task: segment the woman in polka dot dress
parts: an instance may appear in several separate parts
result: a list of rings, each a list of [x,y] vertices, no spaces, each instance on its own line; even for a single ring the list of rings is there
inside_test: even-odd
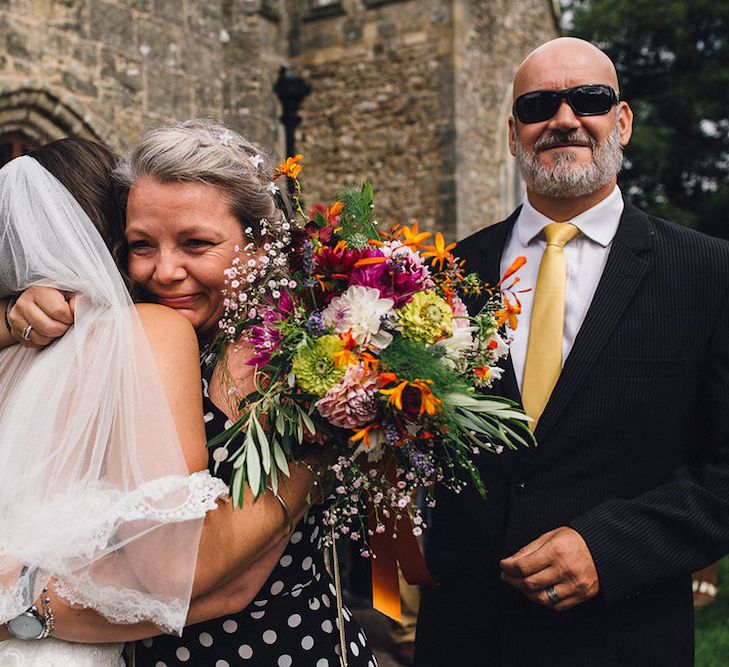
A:
[[[320,512],[313,510],[296,527],[279,562],[252,604],[239,613],[187,627],[182,637],[162,636],[140,642],[136,647],[136,667],[169,667],[186,664],[202,667],[227,667],[231,665],[248,664],[264,667],[336,667],[340,665],[340,638],[335,586],[325,568],[321,545],[322,531]],[[347,651],[347,664],[353,667],[374,667],[378,664],[363,632],[346,608],[343,612]],[[208,440],[228,427],[227,416],[210,400],[208,387],[215,361],[209,357],[203,367],[203,397]],[[233,465],[223,462],[215,473],[229,483]],[[215,452],[211,452],[210,467],[214,465]]]

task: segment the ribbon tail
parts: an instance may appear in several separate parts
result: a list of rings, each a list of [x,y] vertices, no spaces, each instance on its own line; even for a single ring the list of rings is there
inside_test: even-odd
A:
[[[391,519],[385,522],[386,530],[382,533],[376,533],[370,537],[372,580],[372,604],[375,609],[397,621],[401,620],[400,592],[399,588],[397,558],[395,548],[395,542],[392,538],[394,523]],[[370,507],[370,525],[375,525],[372,509]]]
[[[412,585],[436,585],[429,571],[417,539],[413,533],[413,526],[409,517],[405,516],[398,521],[397,538],[394,542],[395,554],[402,573],[407,582]]]

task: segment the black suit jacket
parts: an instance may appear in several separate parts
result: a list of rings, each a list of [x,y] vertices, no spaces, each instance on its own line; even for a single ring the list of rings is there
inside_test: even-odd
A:
[[[693,663],[693,633],[690,573],[729,552],[729,244],[647,215],[627,203],[605,269],[585,319],[536,430],[537,448],[481,457],[480,467],[489,492],[485,501],[470,489],[459,495],[440,493],[430,529],[427,558],[439,586],[424,592],[417,638],[416,666],[633,665],[689,665]],[[570,525],[584,536],[597,566],[601,589],[597,598],[560,614],[535,604],[499,580],[498,561],[545,532],[562,525]],[[502,252],[519,211],[506,221],[477,233],[459,244],[458,254],[489,283],[497,282]],[[520,400],[511,361],[493,392]]]

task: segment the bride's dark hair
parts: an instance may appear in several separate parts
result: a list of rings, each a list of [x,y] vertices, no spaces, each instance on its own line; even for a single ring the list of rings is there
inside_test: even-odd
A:
[[[74,138],[63,138],[30,150],[27,154],[59,180],[84,210],[100,234],[112,255],[130,291],[132,286],[126,272],[127,251],[124,235],[126,192],[112,176],[117,160],[116,155],[106,146],[89,140]]]

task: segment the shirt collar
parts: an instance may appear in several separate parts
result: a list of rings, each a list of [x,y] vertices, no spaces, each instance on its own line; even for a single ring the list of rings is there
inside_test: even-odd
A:
[[[615,236],[624,207],[624,203],[620,189],[617,184],[610,195],[591,208],[572,219],[568,221],[576,226],[584,236],[604,247],[608,246]],[[516,222],[515,231],[521,244],[526,247],[541,233],[545,226],[553,221],[535,209],[530,203],[525,195],[521,212]]]

